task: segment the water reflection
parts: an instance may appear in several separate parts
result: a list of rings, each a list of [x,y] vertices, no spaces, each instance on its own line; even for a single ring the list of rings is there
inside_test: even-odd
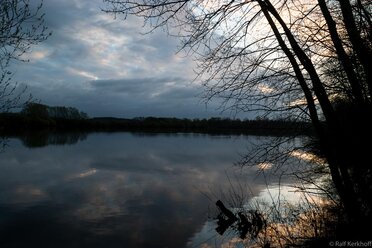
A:
[[[216,236],[204,230],[210,226],[208,206],[214,206],[215,201],[208,199],[208,195],[223,199],[222,189],[230,188],[232,181],[249,182],[250,197],[257,195],[269,184],[275,182],[275,178],[259,176],[257,167],[244,170],[244,173],[232,166],[247,147],[252,138],[258,143],[262,139],[271,139],[251,136],[215,136],[186,134],[180,135],[142,135],[126,133],[115,133],[109,134],[97,133],[97,134],[51,139],[55,144],[65,140],[71,144],[71,140],[80,141],[73,146],[46,146],[28,150],[19,139],[10,139],[6,152],[0,154],[0,247],[198,247],[204,243],[198,242]],[[290,183],[291,178],[281,178],[282,183]],[[266,166],[264,171],[270,171],[271,167]]]
[[[16,138],[21,140],[23,145],[29,148],[33,148],[42,147],[50,145],[72,145],[77,143],[86,139],[88,134],[80,132],[53,132],[49,130],[36,130],[32,131],[27,131],[23,133],[19,133],[15,134],[10,133],[0,134],[9,138]],[[6,137],[1,139],[6,140]]]

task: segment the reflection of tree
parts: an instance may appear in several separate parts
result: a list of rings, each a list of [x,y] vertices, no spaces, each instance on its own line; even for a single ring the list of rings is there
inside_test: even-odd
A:
[[[6,146],[7,146],[7,144],[8,140],[6,138],[2,137],[0,137],[0,153],[4,151]]]
[[[42,147],[50,145],[70,145],[75,144],[86,139],[87,137],[87,133],[74,132],[64,133],[53,133],[46,131],[34,131],[36,132],[32,132],[26,133],[19,137],[22,141],[25,146],[28,147],[32,148],[37,147]]]

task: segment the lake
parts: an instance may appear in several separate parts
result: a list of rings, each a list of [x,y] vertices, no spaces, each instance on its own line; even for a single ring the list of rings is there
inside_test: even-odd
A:
[[[242,193],[249,192],[247,200],[264,195],[268,188],[274,188],[278,181],[277,177],[264,175],[259,172],[260,165],[242,169],[234,165],[252,146],[271,141],[274,137],[247,136],[241,135],[173,134],[109,133],[37,135],[21,139],[9,138],[0,154],[0,247],[212,247],[223,242],[215,230],[216,224],[211,217],[216,211],[215,202],[219,199],[227,201],[237,184]],[[291,184],[291,179],[280,178],[282,185]],[[271,165],[264,170],[271,171]]]

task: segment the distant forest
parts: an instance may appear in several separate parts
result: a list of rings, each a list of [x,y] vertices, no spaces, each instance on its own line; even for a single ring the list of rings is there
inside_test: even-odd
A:
[[[195,119],[164,118],[156,117],[139,117],[130,119],[109,117],[89,118],[87,114],[71,107],[52,107],[37,103],[29,103],[18,113],[0,113],[0,134],[19,134],[34,130],[69,131],[96,132],[95,131],[113,132],[118,131],[151,132],[189,132],[212,133],[227,133],[246,134],[269,135],[278,135],[301,134],[312,132],[311,123],[285,120],[274,120],[264,119],[246,120],[223,118]]]

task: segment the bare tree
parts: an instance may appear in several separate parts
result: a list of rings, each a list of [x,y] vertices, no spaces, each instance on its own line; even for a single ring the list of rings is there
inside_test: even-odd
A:
[[[372,179],[371,165],[372,161],[364,144],[371,139],[370,121],[372,93],[371,80],[371,10],[370,0],[311,0],[247,0],[243,1],[225,0],[102,0],[109,5],[105,11],[117,15],[135,15],[144,18],[145,22],[154,28],[164,27],[169,32],[182,38],[183,49],[193,51],[199,56],[198,73],[206,88],[206,98],[219,97],[224,100],[224,108],[239,111],[259,111],[268,115],[286,114],[311,120],[318,136],[321,149],[326,156],[333,181],[343,203],[351,219],[361,220],[366,216],[371,216],[372,204],[370,200]],[[337,69],[338,73],[333,77],[328,69]],[[341,105],[335,99],[341,99]]]
[[[47,28],[44,24],[44,15],[41,11],[42,5],[42,0],[37,6],[29,0],[2,0],[0,3],[0,84],[0,111],[6,111],[17,106],[20,100],[21,96],[25,89],[17,89],[17,84],[11,81],[13,74],[9,69],[10,63],[14,60],[28,62],[21,56],[30,50],[31,46],[43,41],[47,39],[52,33],[47,32]]]

